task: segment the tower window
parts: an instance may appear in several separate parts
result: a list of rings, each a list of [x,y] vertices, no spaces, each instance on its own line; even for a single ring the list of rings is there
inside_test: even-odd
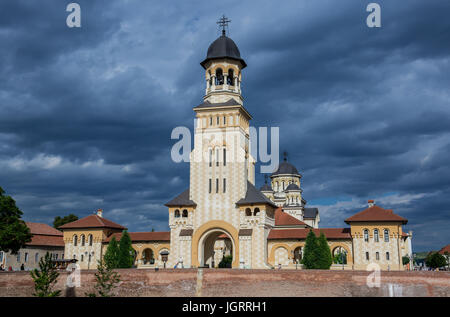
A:
[[[174,213],[174,217],[177,218],[181,217],[180,216],[180,212],[177,208]]]
[[[369,261],[369,252],[366,252],[366,260]]]
[[[219,189],[219,180],[220,179],[216,178],[216,193],[218,193]]]
[[[224,116],[223,119],[223,124],[226,125],[226,116]]]
[[[386,260],[389,261],[390,260],[390,256],[389,252],[386,252]]]
[[[234,73],[233,69],[229,69],[228,73],[227,82],[228,85],[234,86]]]
[[[379,257],[379,252],[376,252],[376,260],[377,260],[381,259]]]
[[[73,238],[73,245],[76,246],[77,246],[78,239],[77,235],[74,235]]]
[[[218,68],[216,71],[216,85],[223,85],[224,83],[224,79],[223,72],[221,68]]]
[[[182,213],[182,217],[188,217],[188,212],[185,208]]]
[[[211,168],[212,164],[212,149],[209,149],[209,165]]]
[[[212,120],[213,120],[211,116],[210,118],[210,126],[212,126]]]
[[[220,118],[221,117],[217,116],[216,121],[217,121],[217,125],[221,124],[220,123]]]
[[[219,149],[216,149],[216,166],[219,166]]]
[[[223,152],[223,165],[226,166],[226,150],[224,147]]]
[[[223,181],[223,193],[227,192],[226,191],[226,178],[224,178]]]
[[[213,192],[212,191],[212,179],[209,179],[209,193]]]

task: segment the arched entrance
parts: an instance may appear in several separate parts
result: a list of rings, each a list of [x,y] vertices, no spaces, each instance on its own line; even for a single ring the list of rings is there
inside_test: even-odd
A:
[[[231,256],[232,260],[235,256],[233,253],[233,244],[231,235],[223,229],[212,229],[206,233],[202,236],[199,242],[199,256],[200,266],[207,266],[211,268],[218,267],[223,258]]]
[[[226,245],[230,255],[232,256],[232,268],[239,268],[239,244],[238,231],[230,224],[223,221],[215,220],[204,224],[194,232],[192,240],[192,266],[197,267],[207,264],[211,267],[213,260],[214,260],[214,266],[217,267],[219,263],[216,263],[217,259],[217,256],[215,261],[213,256],[216,255],[216,251],[220,252],[219,248],[213,249],[217,245],[216,241],[222,239],[224,240],[224,245]]]
[[[348,258],[347,250],[341,246],[337,246],[332,250],[333,262],[333,263],[338,264],[342,264],[346,265],[347,264]]]
[[[143,250],[142,256],[142,260],[143,264],[154,264],[155,262],[154,253],[152,249],[148,248],[147,248]]]

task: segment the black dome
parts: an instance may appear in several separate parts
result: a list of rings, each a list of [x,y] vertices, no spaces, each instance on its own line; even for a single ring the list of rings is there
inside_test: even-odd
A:
[[[278,170],[271,174],[273,176],[281,174],[289,174],[300,175],[295,166],[294,166],[286,161],[284,161],[279,165]]]
[[[293,190],[300,190],[300,188],[295,183],[291,183],[286,189],[286,191]]]
[[[205,65],[209,60],[221,58],[228,58],[240,61],[243,65],[242,68],[246,67],[245,61],[241,58],[239,49],[232,39],[226,36],[227,35],[223,35],[218,38],[209,46],[206,59],[200,63],[205,69]]]

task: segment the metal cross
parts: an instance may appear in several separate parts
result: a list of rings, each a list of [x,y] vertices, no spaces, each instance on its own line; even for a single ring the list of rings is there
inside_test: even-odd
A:
[[[221,28],[222,26],[222,34],[225,35],[225,27],[228,27],[228,23],[232,21],[230,20],[224,15],[219,19],[220,20],[216,22]]]

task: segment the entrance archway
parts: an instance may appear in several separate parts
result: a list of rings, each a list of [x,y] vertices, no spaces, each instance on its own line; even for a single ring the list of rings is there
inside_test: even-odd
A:
[[[234,259],[233,249],[234,251],[233,244],[231,235],[224,230],[220,229],[212,229],[203,235],[199,242],[199,256],[200,266],[218,267],[220,263],[224,256],[230,256]]]
[[[214,243],[221,235],[225,234],[226,238],[230,239],[231,243],[232,267],[237,269],[239,266],[239,242],[238,231],[230,224],[223,221],[215,220],[206,223],[199,227],[194,233],[192,239],[192,266],[197,267],[207,264],[211,265],[211,260],[214,253]],[[219,263],[214,263],[216,267]]]
[[[155,262],[154,253],[152,249],[148,248],[144,250],[143,249],[143,254],[142,258],[143,264],[154,264]]]

